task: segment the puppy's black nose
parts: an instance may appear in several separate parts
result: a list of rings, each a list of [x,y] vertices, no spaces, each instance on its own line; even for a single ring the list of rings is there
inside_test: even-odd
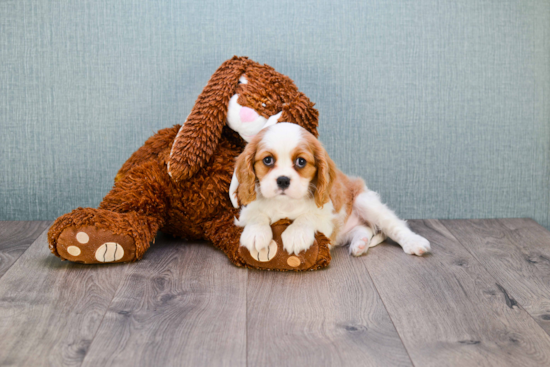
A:
[[[290,178],[285,176],[279,176],[276,181],[279,188],[283,189],[283,190],[289,187],[290,183]]]

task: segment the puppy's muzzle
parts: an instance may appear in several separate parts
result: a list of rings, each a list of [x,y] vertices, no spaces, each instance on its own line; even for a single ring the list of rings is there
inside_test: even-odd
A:
[[[290,185],[290,178],[285,176],[279,176],[276,181],[279,188],[283,190],[287,189]]]

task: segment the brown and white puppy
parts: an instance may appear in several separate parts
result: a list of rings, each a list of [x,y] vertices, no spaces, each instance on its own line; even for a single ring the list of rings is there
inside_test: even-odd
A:
[[[422,255],[430,250],[430,244],[426,239],[412,232],[404,221],[400,219],[385,205],[381,202],[378,194],[368,189],[362,179],[348,177],[338,170],[319,141],[309,132],[296,124],[278,123],[259,132],[250,142],[237,160],[236,175],[239,182],[237,193],[239,201],[244,206],[236,223],[244,228],[241,238],[241,244],[250,250],[260,251],[268,246],[273,238],[270,224],[285,217],[294,221],[282,234],[284,248],[290,254],[297,254],[313,245],[315,232],[319,231],[331,239],[332,245],[343,245],[350,242],[350,252],[357,257],[364,254],[369,248],[383,241],[386,235],[399,243],[407,254]]]

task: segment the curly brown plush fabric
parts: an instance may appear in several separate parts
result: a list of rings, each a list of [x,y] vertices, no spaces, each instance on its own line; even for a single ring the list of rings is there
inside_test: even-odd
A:
[[[234,94],[239,93],[238,104],[252,108],[262,116],[267,117],[283,112],[280,120],[299,124],[317,136],[318,113],[311,101],[297,89],[292,80],[266,65],[261,65],[244,57],[235,57],[221,64],[203,90],[184,124],[161,130],[153,136],[126,161],[116,176],[114,188],[105,196],[98,209],[79,208],[58,218],[49,230],[48,239],[52,254],[71,261],[89,263],[134,261],[142,258],[158,230],[186,239],[202,239],[210,241],[225,253],[235,265],[261,268],[246,261],[239,253],[239,240],[242,229],[233,224],[238,212],[231,204],[228,193],[236,158],[243,150],[246,144],[240,136],[226,125],[228,102]],[[318,235],[317,239],[319,250],[310,268],[321,268],[329,264],[328,242]],[[109,235],[120,240],[100,244],[97,238],[106,239]],[[248,83],[240,85],[239,78],[246,75]],[[130,236],[128,241],[117,236]],[[136,255],[129,259],[130,254]]]

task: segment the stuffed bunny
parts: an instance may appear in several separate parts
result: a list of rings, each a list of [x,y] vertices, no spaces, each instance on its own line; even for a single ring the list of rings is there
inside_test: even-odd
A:
[[[287,260],[282,250],[272,262],[254,259],[240,249],[239,241],[242,230],[233,223],[239,211],[233,207],[228,194],[236,158],[243,150],[247,142],[264,127],[279,121],[297,123],[317,136],[318,113],[311,101],[299,91],[291,79],[277,72],[269,66],[259,64],[247,58],[236,56],[220,65],[198,98],[190,114],[184,124],[161,130],[153,136],[126,161],[116,176],[114,186],[97,208],[79,208],[58,218],[49,230],[48,239],[51,252],[62,259],[82,263],[105,263],[134,261],[142,258],[159,231],[190,240],[208,240],[225,253],[233,263],[239,266],[278,270],[304,270],[321,268],[329,264],[328,239],[319,233],[314,251],[297,259]]]

